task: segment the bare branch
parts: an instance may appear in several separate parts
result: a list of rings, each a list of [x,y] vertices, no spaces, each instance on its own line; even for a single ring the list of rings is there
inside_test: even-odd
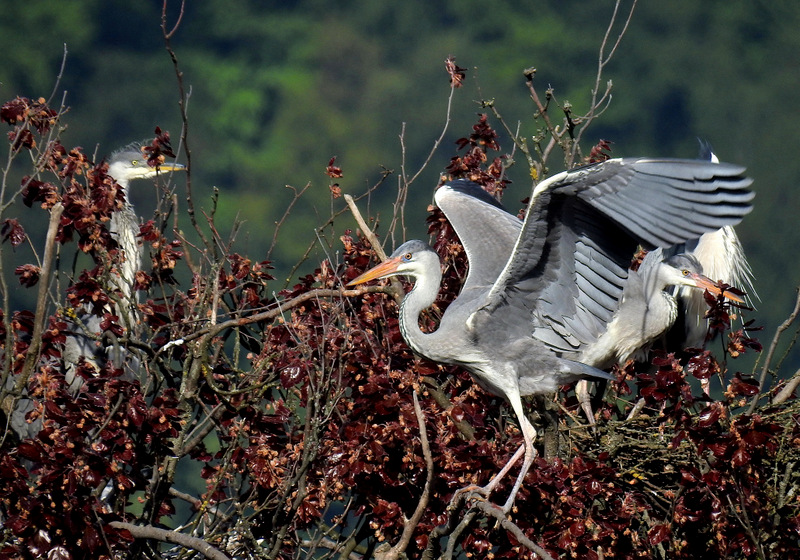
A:
[[[786,383],[781,390],[772,400],[772,404],[781,404],[787,401],[792,395],[800,383],[800,370],[798,370]]]
[[[420,430],[420,437],[423,454],[426,464],[427,473],[425,486],[421,495],[414,513],[411,518],[405,522],[402,534],[398,543],[388,551],[374,554],[378,560],[397,560],[406,549],[411,540],[414,530],[418,525],[427,506],[433,481],[434,473],[434,465],[428,440],[424,415],[421,409],[416,392],[412,393],[415,414],[417,418]]]
[[[177,56],[171,44],[171,38],[177,30],[182,20],[185,0],[181,4],[181,12],[175,25],[171,30],[167,31],[166,11],[169,0],[164,0],[162,7],[162,14],[161,27],[166,49],[172,62],[179,90],[179,105],[182,124],[181,141],[186,157],[186,192],[187,210],[192,224],[206,247],[213,248],[197,222],[192,193],[192,177],[191,173],[192,167],[192,156],[188,141],[189,120],[187,110],[189,95],[186,91],[183,79],[183,73],[180,69]]]
[[[605,67],[613,57],[625,34],[631,21],[638,0],[633,1],[624,24],[608,54],[605,53],[607,45],[619,11],[621,0],[617,0],[610,20],[598,53],[598,65],[589,111],[582,119],[582,124],[576,136],[572,152],[573,161],[577,155],[582,137],[595,118],[606,109],[598,110],[600,106],[611,99],[610,95],[612,84],[610,79],[607,83],[605,92],[600,100],[597,99]]]
[[[180,545],[195,550],[211,560],[230,560],[229,557],[200,538],[194,537],[177,532],[163,529],[151,526],[142,526],[124,522],[114,521],[108,524],[114,528],[128,530],[135,538],[144,539],[151,539]]]
[[[507,518],[504,513],[493,504],[484,500],[477,500],[476,505],[479,510],[489,517],[495,519],[505,530],[509,532],[524,546],[544,560],[555,560],[546,551],[528,538],[519,527]]]
[[[56,236],[64,208],[60,202],[52,207],[46,239],[42,270],[39,281],[39,288],[32,335],[30,345],[27,352],[22,374],[17,381],[15,388],[15,392],[17,396],[21,394],[40,356],[42,338],[41,338],[46,318],[46,311],[47,293],[54,262],[55,254],[57,250]]]
[[[759,393],[754,395],[748,408],[747,413],[752,414],[757,406],[757,404],[764,392],[764,386],[771,362],[782,334],[790,327],[800,313],[800,289],[793,309],[788,318],[777,328],[767,353],[765,359],[759,379]]]
[[[386,260],[387,256],[378,239],[366,223],[355,202],[352,196],[348,194],[344,194],[344,199],[355,219],[358,225],[381,261]]]
[[[181,0],[181,5],[179,15],[174,25],[170,31],[166,33],[166,14],[167,0],[165,0],[162,6],[162,30],[164,30],[164,38],[168,40],[172,38],[175,33],[180,26],[185,12],[185,0]]]
[[[350,210],[363,233],[377,254],[381,261],[385,261],[387,256],[374,232],[369,228],[355,203],[352,196],[345,194],[344,198]],[[395,299],[399,302],[402,298],[403,292],[401,282],[393,276],[390,281]]]

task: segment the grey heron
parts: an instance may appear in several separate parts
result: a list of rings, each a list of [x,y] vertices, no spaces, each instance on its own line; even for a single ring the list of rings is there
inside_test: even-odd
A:
[[[139,231],[138,219],[128,197],[128,188],[131,181],[137,179],[150,179],[161,173],[183,170],[185,166],[175,163],[164,163],[157,167],[151,167],[143,152],[141,143],[133,143],[113,153],[109,162],[107,174],[115,180],[126,194],[123,208],[112,215],[108,225],[109,231],[120,246],[122,259],[115,267],[117,275],[112,275],[110,279],[113,284],[108,291],[119,290],[121,296],[109,311],[120,316],[129,331],[133,326],[134,283],[136,271],[140,268],[141,254],[136,237]],[[78,309],[76,315],[81,324],[72,323],[62,353],[66,371],[65,378],[73,391],[80,387],[80,380],[76,379],[76,368],[82,358],[97,367],[105,360],[110,360],[119,366],[123,361],[123,352],[118,348],[108,348],[102,350],[94,343],[94,335],[102,334],[101,317],[88,313],[86,309]],[[15,409],[10,413],[9,424],[20,439],[34,437],[40,430],[42,422],[28,423],[26,416],[33,408],[33,403],[28,397],[19,400]]]
[[[131,297],[136,273],[141,267],[141,250],[137,241],[139,230],[139,220],[129,199],[129,186],[131,181],[139,179],[151,179],[169,172],[185,170],[184,165],[172,162],[164,162],[157,166],[149,165],[147,156],[142,153],[143,143],[132,143],[121,149],[114,152],[110,158],[108,166],[108,173],[125,192],[125,205],[121,210],[113,214],[109,223],[109,232],[115,237],[123,252],[123,262],[116,283],[123,295],[123,300],[132,303]]]
[[[524,444],[482,491],[487,497],[524,452],[523,464],[503,510],[509,511],[535,456],[536,430],[525,415],[521,396],[554,391],[560,384],[584,377],[611,378],[608,373],[577,361],[582,350],[601,336],[617,311],[631,257],[638,245],[665,248],[739,221],[751,210],[752,194],[743,167],[692,160],[618,158],[560,173],[536,185],[523,223],[478,193],[481,187],[460,179],[437,189],[435,199],[462,242],[470,264],[467,278],[457,299],[447,308],[436,331],[423,334],[418,323],[419,313],[435,301],[441,282],[440,258],[425,242],[415,240],[402,244],[386,261],[349,282],[352,286],[378,278],[405,275],[416,281],[400,305],[400,332],[413,351],[434,361],[463,366],[485,390],[508,399],[520,425]]]
[[[646,360],[651,343],[670,329],[678,316],[678,303],[668,287],[684,287],[701,295],[706,290],[716,295],[723,294],[726,298],[739,303],[745,303],[742,299],[728,291],[722,292],[713,280],[702,274],[703,269],[697,258],[691,254],[681,253],[664,259],[662,249],[658,248],[647,253],[642,260],[638,269],[630,272],[622,292],[618,308],[606,330],[596,341],[585,348],[579,357],[579,361],[605,369],[616,363],[623,364],[630,360],[642,361]]]
[[[578,358],[581,362],[605,369],[617,363],[623,365],[629,360],[644,362],[653,341],[665,334],[672,327],[679,315],[679,300],[683,306],[686,300],[693,302],[693,294],[699,294],[703,307],[696,310],[701,320],[707,305],[703,299],[704,290],[716,295],[721,293],[729,300],[744,304],[743,299],[729,291],[722,292],[717,284],[710,278],[702,274],[703,267],[695,256],[689,253],[678,253],[666,259],[660,247],[647,253],[642,260],[638,269],[630,271],[615,313],[605,332],[593,343],[585,347]],[[591,406],[587,381],[581,380],[576,384],[575,391],[579,402],[590,424],[595,424],[594,414]],[[681,290],[676,297],[674,288]]]
[[[185,170],[184,165],[172,162],[164,162],[157,166],[149,165],[147,156],[143,153],[144,142],[134,142],[112,153],[109,160],[107,173],[120,186],[124,193],[124,206],[118,211],[113,213],[108,224],[109,232],[121,248],[121,260],[113,266],[117,273],[110,276],[109,291],[118,290],[120,298],[109,311],[118,316],[127,330],[131,330],[135,323],[135,305],[136,301],[134,289],[136,272],[141,268],[141,251],[137,239],[139,232],[139,220],[129,198],[129,187],[132,180],[151,179],[169,172]],[[98,366],[98,353],[92,340],[78,333],[82,330],[95,334],[102,332],[100,325],[102,318],[88,314],[84,318],[83,328],[75,327],[73,336],[68,337],[64,352],[65,361],[69,364],[77,364],[81,357]],[[104,354],[118,366],[122,360],[122,353],[118,351],[111,355],[108,351]]]
[[[752,273],[737,235],[732,225],[726,225],[716,230],[704,233],[700,237],[648,255],[639,272],[632,273],[627,283],[616,317],[599,341],[583,351],[580,360],[595,367],[608,368],[616,362],[623,366],[629,359],[641,362],[646,361],[651,341],[665,334],[667,350],[674,351],[705,346],[709,324],[705,317],[708,306],[703,296],[704,289],[718,294],[715,284],[702,284],[679,282],[673,284],[665,283],[658,289],[645,293],[640,286],[651,281],[642,279],[643,274],[660,276],[667,282],[668,266],[676,264],[696,273],[705,273],[706,277],[744,290],[749,295],[746,304],[750,304],[750,296],[755,296]],[[594,415],[591,407],[587,381],[581,380],[575,386],[576,396],[590,424],[594,424]],[[713,163],[720,163],[709,144],[702,141],[700,159]],[[745,301],[726,291],[725,298],[741,303]],[[642,301],[651,302],[643,308]],[[639,318],[638,326],[634,321],[635,316]]]

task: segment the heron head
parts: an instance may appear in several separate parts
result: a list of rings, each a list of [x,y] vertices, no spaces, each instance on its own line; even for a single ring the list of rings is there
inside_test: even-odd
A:
[[[421,276],[433,266],[439,271],[439,261],[438,256],[432,248],[422,241],[413,240],[407,242],[400,246],[383,262],[350,281],[347,285],[350,286],[364,283],[374,279],[405,275],[416,277]]]
[[[702,267],[697,259],[691,255],[685,254],[678,254],[664,261],[665,269],[670,277],[669,284],[679,286],[684,285],[708,291],[716,296],[722,294],[726,299],[740,303],[744,303],[744,300],[733,293],[727,290],[723,292],[720,288],[717,282],[702,274]]]
[[[119,184],[125,186],[132,180],[139,179],[148,179],[167,172],[184,170],[185,166],[177,163],[167,162],[155,167],[149,165],[146,157],[138,146],[131,145],[113,154],[110,160],[108,172]]]

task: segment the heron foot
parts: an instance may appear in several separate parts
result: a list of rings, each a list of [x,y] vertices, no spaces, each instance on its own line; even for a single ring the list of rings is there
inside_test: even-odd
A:
[[[488,500],[493,488],[488,488],[488,485],[484,487],[473,484],[471,484],[456,491],[453,495],[447,509],[454,510],[463,502],[467,502],[473,499],[478,499]]]

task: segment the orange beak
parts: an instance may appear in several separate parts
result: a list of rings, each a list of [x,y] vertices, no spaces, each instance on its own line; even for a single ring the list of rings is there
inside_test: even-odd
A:
[[[397,272],[397,270],[402,261],[402,257],[396,257],[388,259],[357,277],[348,283],[347,286],[351,286],[364,283],[374,279],[384,278],[392,275]]]
[[[719,295],[721,294],[727,299],[735,302],[745,304],[744,300],[736,295],[729,291],[722,292],[714,281],[703,275],[695,274],[691,276],[698,288],[706,290],[715,295]]]

